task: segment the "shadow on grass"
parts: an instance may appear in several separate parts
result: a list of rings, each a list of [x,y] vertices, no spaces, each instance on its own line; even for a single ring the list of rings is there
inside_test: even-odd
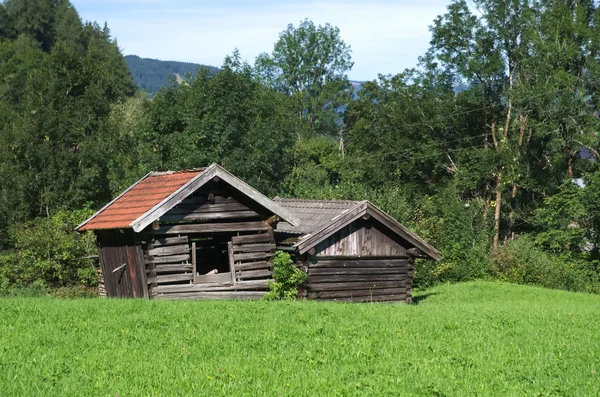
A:
[[[414,305],[418,305],[419,304],[423,301],[427,299],[428,297],[439,294],[436,292],[431,292],[427,293],[421,294],[412,298],[412,302]]]

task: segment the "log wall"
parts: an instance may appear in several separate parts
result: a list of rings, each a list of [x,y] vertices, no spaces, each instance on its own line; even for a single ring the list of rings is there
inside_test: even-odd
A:
[[[156,299],[258,299],[268,291],[268,284],[272,276],[270,264],[276,248],[269,219],[273,215],[222,182],[209,182],[161,217],[158,226],[150,226],[144,233],[148,242],[146,250],[148,281],[150,285],[150,295]],[[208,274],[216,269],[218,274]]]
[[[412,302],[412,281],[414,273],[413,260],[410,256],[390,258],[323,257],[315,257],[304,262],[308,274],[307,295],[309,299],[347,301],[354,302],[393,301]]]

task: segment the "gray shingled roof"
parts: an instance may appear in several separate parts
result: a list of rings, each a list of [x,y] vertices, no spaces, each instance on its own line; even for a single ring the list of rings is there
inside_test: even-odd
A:
[[[275,198],[273,201],[300,219],[300,226],[294,227],[286,222],[278,222],[276,231],[281,232],[297,234],[301,234],[312,233],[331,223],[333,219],[346,212],[360,203],[359,201],[341,200],[311,200],[291,199]]]

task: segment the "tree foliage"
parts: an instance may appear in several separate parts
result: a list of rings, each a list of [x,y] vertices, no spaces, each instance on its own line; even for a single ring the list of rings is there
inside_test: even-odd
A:
[[[339,128],[339,110],[349,103],[353,91],[346,74],[353,66],[350,47],[341,39],[339,29],[328,24],[316,26],[312,21],[303,20],[296,29],[291,23],[280,35],[271,54],[263,53],[256,58],[256,73],[262,81],[279,92],[289,95],[293,100],[295,113],[303,119],[307,120],[313,130],[322,134],[335,133]]]
[[[149,171],[194,168],[218,162],[265,194],[302,198],[370,200],[442,250],[443,262],[417,262],[416,284],[495,278],[562,288],[597,291],[600,257],[600,203],[599,138],[600,36],[598,32],[599,7],[591,0],[552,1],[548,0],[454,0],[431,25],[431,46],[414,68],[365,83],[355,97],[346,75],[352,67],[351,53],[338,28],[306,20],[283,31],[270,54],[261,54],[251,68],[236,50],[218,70],[201,68],[182,83],[172,79],[151,98],[136,92],[127,64],[107,26],[83,22],[67,0],[8,0],[0,4],[0,246],[13,260],[27,247],[17,230],[58,227],[52,220],[83,208],[99,208]],[[31,263],[44,264],[43,250],[34,250]],[[30,283],[35,277],[11,278],[12,282]]]

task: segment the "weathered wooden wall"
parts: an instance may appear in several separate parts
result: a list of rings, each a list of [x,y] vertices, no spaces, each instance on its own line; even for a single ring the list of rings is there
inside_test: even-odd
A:
[[[270,261],[276,251],[270,223],[272,214],[222,182],[209,182],[161,217],[157,228],[150,226],[144,233],[147,243],[146,256],[150,287],[150,295],[157,299],[258,299],[268,291],[268,283],[271,279]],[[193,268],[194,262],[203,273],[215,269],[219,271],[217,275],[194,274]],[[232,273],[229,263],[234,263]]]
[[[325,257],[334,256],[353,256],[357,257],[376,256],[402,256],[406,255],[406,250],[399,238],[391,233],[384,227],[372,219],[365,220],[360,219],[344,227],[325,240],[318,244],[315,248],[317,256]]]
[[[104,279],[104,284],[106,291],[107,297],[127,297],[140,298],[148,297],[148,290],[146,284],[146,278],[143,253],[136,234],[131,230],[107,230],[97,232],[97,239],[99,247],[99,258]]]
[[[386,258],[314,257],[304,262],[308,272],[307,295],[309,299],[351,301],[356,302],[383,301],[399,301],[411,303],[412,299],[413,258],[407,257]]]

